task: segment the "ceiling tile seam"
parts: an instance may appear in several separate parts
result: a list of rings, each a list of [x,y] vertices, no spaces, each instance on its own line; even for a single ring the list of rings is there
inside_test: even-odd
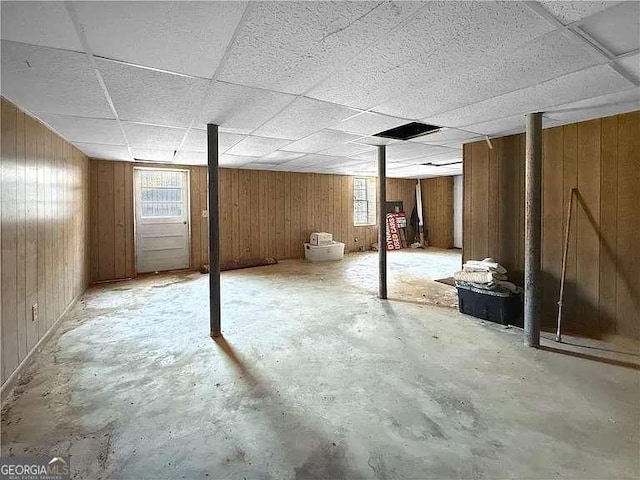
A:
[[[120,129],[125,140],[127,149],[132,160],[134,160],[134,156],[125,131],[120,120],[120,118],[110,95],[101,73],[94,58],[92,50],[89,45],[83,28],[80,22],[75,8],[70,0],[64,2],[65,8],[69,16],[79,40],[85,51],[86,56],[90,64],[103,91],[106,100],[111,110],[114,115]]]
[[[616,1],[618,2],[611,1],[607,7],[602,10],[593,13],[585,17],[581,18],[566,25],[567,28],[573,28],[578,27],[585,23],[589,20],[594,16],[599,14],[605,11],[605,10],[609,10],[618,6],[625,2],[623,1]],[[629,0],[624,0],[627,1]]]
[[[556,77],[551,78],[541,82],[512,90],[495,95],[476,102],[465,104],[455,108],[436,112],[420,119],[414,121],[423,122],[428,121],[429,118],[438,115],[442,115],[472,106],[504,96],[515,93],[562,78],[563,77],[585,71],[595,67],[606,65],[612,66],[615,62],[615,56],[614,59],[605,61],[571,71],[568,72]],[[636,85],[636,81],[631,79],[626,76],[621,74],[627,80]],[[449,127],[441,126],[444,128],[451,128],[461,130],[460,128],[454,127]],[[475,132],[468,132],[469,133],[477,133]]]
[[[553,26],[558,29],[566,30],[569,27],[563,23],[554,15],[541,4],[536,1],[526,1],[522,3],[531,11],[540,17],[544,19]]]
[[[569,30],[572,32],[584,42],[604,56],[608,59],[608,63],[620,74],[625,78],[636,85],[640,85],[639,81],[635,76],[616,61],[619,57],[628,55],[632,52],[626,52],[617,56],[610,51],[586,32],[579,28]],[[637,52],[638,48],[633,51]]]
[[[18,41],[5,39],[1,39],[0,41],[3,42],[17,44],[32,47],[50,50],[53,50],[61,52],[70,53],[81,54],[83,55],[87,52],[77,50],[54,47]]]
[[[531,1],[527,1],[523,3],[532,11],[548,21],[555,26],[560,25],[568,32],[592,49],[605,58],[610,65],[616,56],[607,48],[579,27],[580,22],[575,22],[565,26],[558,18],[537,2]],[[624,68],[617,64],[611,66],[615,70],[626,79],[635,85],[640,85],[638,79]],[[605,10],[609,9],[621,3],[617,2]],[[581,20],[586,20],[587,18]]]
[[[273,120],[287,109],[300,98],[305,98],[326,103],[333,105],[338,105],[342,107],[351,109],[358,112],[360,109],[321,100],[308,96],[310,92],[317,88],[332,77],[341,67],[336,67],[321,79],[313,85],[300,94],[296,95],[290,102],[272,116],[259,125],[249,133],[251,134]],[[395,30],[410,23],[415,20],[419,12],[427,8],[429,4],[425,3],[424,5],[418,8],[404,19],[393,26],[388,30],[365,46],[342,64],[349,64],[365,52],[385,39]],[[323,128],[311,133],[304,138],[324,130]],[[331,128],[339,124],[336,124],[324,128]],[[303,138],[291,141],[292,143]]]
[[[181,153],[187,138],[193,126],[202,113],[206,100],[210,94],[211,90],[219,75],[228,60],[232,48],[236,42],[241,31],[244,27],[248,19],[249,14],[252,8],[252,2],[247,2],[244,7],[244,9],[240,19],[237,24],[233,34],[226,46],[224,53],[213,75],[209,80],[209,82],[204,92],[198,108],[197,107],[192,119],[178,148],[174,154],[174,159]]]
[[[548,113],[558,113],[552,109],[557,107],[568,104],[566,103],[557,103],[546,108],[539,112],[543,114]],[[519,115],[525,116],[527,113],[523,113],[519,114],[513,114],[501,117],[498,117],[487,120],[486,122],[491,122],[503,120],[512,117]],[[636,86],[631,86],[631,87],[616,91],[617,92],[610,92],[601,96],[609,95],[610,94],[623,92],[637,88]],[[595,107],[581,107],[574,110],[576,111]],[[610,105],[616,105],[628,103],[629,102],[617,102]],[[582,99],[575,102],[570,102],[569,104],[578,102],[584,100],[589,100],[587,99]],[[483,137],[487,134],[478,134]],[[490,136],[495,137],[496,135],[495,133]],[[559,121],[556,119],[549,119],[555,121]],[[557,112],[561,112],[564,110],[560,110]],[[598,97],[590,97],[593,98],[600,98]],[[502,136],[502,133],[497,136]],[[602,107],[603,105],[599,106]]]
[[[94,58],[97,58],[109,62],[131,67],[165,74],[179,77],[192,79],[203,80],[209,80],[209,78],[163,69],[158,68],[121,60],[94,54]]]
[[[563,113],[567,113],[579,111],[592,108],[599,108],[607,106],[617,106],[624,105],[630,103],[630,101],[618,101],[620,102],[609,103],[611,104],[593,106],[581,107],[574,108],[554,109],[552,108],[568,104],[565,104],[557,104],[551,107],[551,109],[545,109],[543,113],[543,118],[547,114]],[[629,88],[613,93],[620,93],[630,91],[637,89],[636,85]],[[609,93],[588,99],[593,100],[610,94]],[[545,117],[555,122],[560,120],[549,117]],[[568,105],[570,105],[576,102],[572,102]]]

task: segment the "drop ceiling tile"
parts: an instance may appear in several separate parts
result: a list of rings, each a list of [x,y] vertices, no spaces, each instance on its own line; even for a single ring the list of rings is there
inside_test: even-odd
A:
[[[367,151],[371,151],[375,149],[373,146],[354,143],[347,143],[332,148],[325,151],[324,154],[334,156],[339,156],[350,157]]]
[[[371,43],[396,24],[402,21],[421,5],[413,2],[386,2],[382,3],[366,2],[257,2],[251,4],[247,20],[238,36],[220,75],[221,80],[296,94],[303,93],[333,70],[354,56],[365,46]]]
[[[352,115],[356,112],[350,108],[302,97],[298,99],[283,111],[254,132],[257,135],[293,140],[297,140],[319,130],[327,128]]]
[[[450,152],[431,155],[424,157],[420,157],[404,160],[403,163],[410,164],[416,164],[431,163],[438,164],[449,163],[461,159],[462,155],[462,147],[457,150],[451,150]]]
[[[100,118],[113,118],[112,114],[96,76],[89,63],[85,54],[17,43],[2,40],[1,49],[1,86],[3,95],[21,107],[31,111]]]
[[[238,168],[253,170],[265,170],[274,171],[279,168],[279,165],[275,164],[263,163],[248,163],[240,165],[239,164]]]
[[[284,146],[282,149],[287,151],[309,153],[316,153],[325,150],[327,150],[337,145],[343,144],[359,138],[357,135],[353,135],[342,132],[327,129],[310,135],[290,144]]]
[[[2,39],[54,48],[78,51],[84,51],[63,2],[39,1],[30,2],[20,1],[2,1],[0,5],[1,11],[1,24],[0,35]]]
[[[338,163],[344,160],[340,157],[336,157],[324,155],[314,154],[310,154],[299,158],[283,163],[283,165],[295,166],[302,166],[309,167],[321,165],[330,165],[333,163]]]
[[[366,136],[364,137],[360,137],[352,143],[373,146],[389,145],[400,142],[398,140],[381,137],[371,136]]]
[[[365,112],[356,116],[347,119],[341,122],[334,127],[337,130],[362,135],[371,135],[402,125],[411,122],[411,120],[383,115],[372,112]]]
[[[605,59],[593,49],[571,34],[561,31],[556,31],[527,43],[505,54],[488,59],[482,64],[474,65],[463,75],[454,75],[444,82],[424,83],[424,87],[411,91],[412,95],[403,94],[391,102],[377,106],[376,110],[405,115],[415,118],[423,118],[426,104],[433,115],[541,83],[548,80],[595,65],[605,63]]]
[[[75,2],[76,9],[90,45],[96,55],[161,69],[192,75],[211,78],[219,64],[239,22],[245,7],[245,2],[124,2]]]
[[[607,1],[539,1],[552,15],[566,25],[581,20],[609,7],[615,2]]]
[[[180,128],[173,128],[150,125],[122,122],[130,146],[147,148],[161,150],[177,150],[181,143],[186,133],[186,129]]]
[[[442,147],[428,145],[416,143],[402,142],[387,147],[387,161],[391,163],[405,161],[413,159],[423,159],[431,155],[434,155],[449,150]]]
[[[207,165],[207,156],[205,152],[191,151],[183,150],[177,155],[174,163],[186,165]]]
[[[147,148],[132,148],[133,157],[137,160],[159,162],[168,162],[173,163],[174,159],[174,150],[159,149]]]
[[[86,155],[91,158],[119,161],[133,161],[126,147],[100,144],[76,142],[73,144]]]
[[[262,160],[267,162],[276,164],[287,161],[302,157],[304,155],[303,153],[278,150],[267,155],[261,158]]]
[[[248,136],[228,150],[228,154],[245,156],[262,157],[271,153],[288,143],[288,141],[276,138],[269,138],[253,136]]]
[[[616,62],[628,72],[635,76],[636,80],[640,81],[640,54],[631,55],[623,58]]]
[[[469,129],[485,135],[494,136],[502,136],[507,132],[520,131],[524,131],[525,127],[525,117],[524,113],[519,115],[516,115],[471,125],[468,126]]]
[[[188,127],[194,117],[196,106],[200,104],[204,96],[208,84],[206,80],[173,75],[105,60],[97,59],[97,63],[121,120],[156,124],[168,126]]]
[[[618,55],[638,49],[640,46],[640,2],[633,1],[622,2],[618,5],[608,9],[586,20],[580,27],[584,31],[614,54]]]
[[[477,133],[474,133],[445,127],[439,131],[409,140],[410,142],[419,143],[425,143],[445,145],[454,142],[459,142],[478,137]]]
[[[611,94],[596,97],[568,104],[556,106],[545,112],[545,116],[551,119],[556,124],[562,124],[588,120],[588,119],[597,118],[633,111],[640,110],[640,87],[635,87],[627,90]]]
[[[449,125],[455,127],[462,127],[491,120],[522,114],[534,111],[543,111],[554,106],[627,89],[632,86],[629,81],[624,78],[607,65],[602,65],[554,79],[541,84],[484,101],[425,119],[429,123]]]
[[[68,141],[73,143],[78,142],[126,146],[125,138],[116,120],[78,117],[50,114],[45,113],[41,114],[36,113],[37,117],[48,125]]]
[[[203,152],[207,152],[207,131],[193,128],[189,132],[183,146],[183,149],[191,151]],[[224,153],[247,136],[241,135],[223,132],[218,132],[218,143],[219,153]]]
[[[356,154],[350,156],[349,158],[364,161],[373,162],[377,162],[377,149],[373,149],[375,150],[369,150]]]
[[[309,96],[327,101],[364,109],[374,108],[378,111],[403,118],[423,117],[430,112],[430,105],[417,103],[422,109],[417,116],[404,112],[378,110],[377,105],[400,98],[415,99],[415,92],[425,88],[429,83],[448,82],[453,76],[466,74],[472,64],[488,58],[495,58],[545,33],[552,31],[554,27],[519,2],[428,2],[411,21],[394,31],[393,35],[361,54],[352,62],[348,62],[330,78],[310,92]]]
[[[236,167],[248,164],[256,161],[256,157],[243,156],[226,154],[220,155],[219,165],[225,167]]]
[[[215,82],[204,103],[196,125],[202,128],[208,123],[213,123],[235,133],[243,133],[248,134],[272,118],[293,101],[295,97],[291,95],[220,82]]]

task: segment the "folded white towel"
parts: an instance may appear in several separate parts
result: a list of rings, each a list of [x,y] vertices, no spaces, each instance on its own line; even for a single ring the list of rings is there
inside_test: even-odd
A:
[[[487,258],[481,261],[473,260],[468,260],[463,266],[463,271],[470,272],[477,272],[486,271],[493,272],[501,274],[506,274],[507,270],[501,265],[490,258]]]

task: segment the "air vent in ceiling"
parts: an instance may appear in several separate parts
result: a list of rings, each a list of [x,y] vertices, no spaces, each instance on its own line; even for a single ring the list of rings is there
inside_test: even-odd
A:
[[[426,134],[435,132],[441,129],[441,127],[417,122],[411,122],[373,135],[375,136],[400,140],[408,140]]]

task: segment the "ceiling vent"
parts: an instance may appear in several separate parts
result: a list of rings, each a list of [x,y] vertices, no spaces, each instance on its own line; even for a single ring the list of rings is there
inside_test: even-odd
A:
[[[411,122],[373,135],[375,136],[399,140],[409,140],[429,133],[433,133],[441,129],[441,127],[417,122]]]

